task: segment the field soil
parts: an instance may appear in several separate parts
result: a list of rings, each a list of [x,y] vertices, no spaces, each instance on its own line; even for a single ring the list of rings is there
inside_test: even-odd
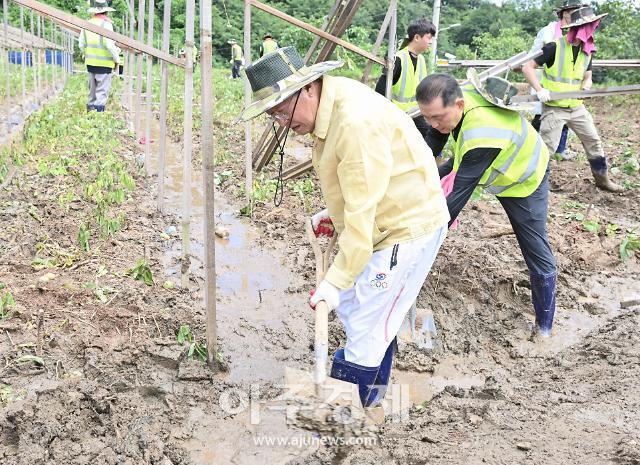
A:
[[[418,307],[432,310],[437,328],[436,349],[426,351],[402,343],[394,366],[393,383],[404,387],[412,406],[359,438],[329,436],[288,425],[282,397],[284,367],[311,369],[313,348],[313,314],[305,304],[314,280],[313,257],[301,228],[305,217],[323,206],[317,189],[307,193],[288,182],[282,204],[276,208],[268,196],[255,202],[251,219],[242,215],[243,127],[223,124],[214,129],[230,155],[218,162],[217,173],[228,172],[219,182],[215,207],[217,224],[229,230],[228,238],[216,238],[218,349],[226,371],[213,372],[188,351],[194,342],[204,343],[203,205],[200,169],[194,171],[190,276],[187,287],[179,286],[181,265],[180,212],[182,180],[180,143],[174,141],[169,149],[163,213],[156,210],[156,166],[147,177],[138,166],[142,148],[133,137],[122,136],[122,154],[136,174],[137,190],[122,207],[130,221],[98,250],[61,260],[75,242],[82,211],[57,204],[55,181],[38,175],[36,164],[25,164],[0,193],[0,279],[16,301],[0,324],[0,463],[8,465],[271,464],[462,464],[489,463],[640,464],[640,306],[620,304],[640,298],[639,257],[620,260],[620,245],[629,229],[640,227],[640,195],[637,187],[616,195],[595,189],[581,145],[572,139],[573,161],[552,162],[549,231],[559,270],[555,335],[545,343],[530,341],[533,315],[527,269],[501,205],[488,195],[469,203],[461,213],[459,229],[450,232],[418,299]],[[614,104],[598,99],[589,103],[619,181],[640,182],[621,168],[630,153],[640,156],[640,107],[636,102]],[[153,286],[134,280],[126,272],[145,256],[153,273]],[[330,352],[345,342],[340,323],[334,317],[330,323]],[[43,269],[35,257],[57,257],[61,266]],[[186,324],[192,337],[180,344],[177,335]],[[305,140],[295,142],[295,157],[307,152]],[[587,219],[599,227],[595,234],[584,227]],[[107,299],[97,298],[96,288],[103,289]],[[266,172],[277,172],[273,162]]]

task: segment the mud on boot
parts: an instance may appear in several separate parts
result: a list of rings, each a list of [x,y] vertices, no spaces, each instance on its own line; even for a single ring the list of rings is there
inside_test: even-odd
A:
[[[539,337],[546,338],[550,337],[552,328],[555,311],[556,287],[557,274],[555,273],[544,275],[531,272],[530,278],[532,297],[532,301],[536,316],[535,320],[535,324],[532,335],[533,340]]]

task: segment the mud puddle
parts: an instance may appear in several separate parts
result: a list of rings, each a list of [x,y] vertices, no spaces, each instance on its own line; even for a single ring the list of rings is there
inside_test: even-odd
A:
[[[229,373],[219,376],[231,386],[215,400],[230,417],[224,419],[209,413],[209,408],[197,406],[190,409],[186,428],[194,433],[184,445],[196,464],[254,464],[259,459],[273,464],[284,463],[304,452],[309,453],[309,447],[298,447],[306,433],[288,428],[283,409],[270,406],[267,399],[274,397],[284,381],[284,366],[307,367],[312,356],[309,346],[310,335],[307,322],[310,316],[305,297],[288,292],[291,286],[298,287],[301,278],[292,274],[276,251],[263,249],[255,242],[258,232],[219,194],[215,195],[216,224],[225,227],[230,235],[224,239],[216,237],[217,315],[220,348],[229,361]],[[182,193],[182,150],[180,145],[169,142],[166,156],[165,211],[176,216],[175,233],[161,263],[168,279],[179,284],[181,247],[179,219]],[[194,302],[202,302],[204,213],[202,173],[194,170],[192,174],[191,264],[190,271],[198,284],[190,283],[189,291],[193,293]],[[157,154],[158,128],[155,121],[152,132],[153,152]],[[157,155],[152,155],[152,174],[157,174]],[[202,304],[197,303],[193,311],[203,313]],[[306,436],[307,446],[310,438]]]

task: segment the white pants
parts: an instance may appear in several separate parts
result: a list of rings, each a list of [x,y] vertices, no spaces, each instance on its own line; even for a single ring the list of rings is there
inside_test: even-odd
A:
[[[345,351],[345,360],[367,367],[379,366],[390,343],[397,334],[408,311],[414,302],[434,262],[439,249],[446,236],[448,226],[444,226],[428,236],[374,252],[371,259],[361,274],[357,276],[354,286],[341,292],[339,305],[336,311],[345,328],[347,339]]]
[[[88,73],[89,90],[88,105],[97,106],[105,106],[107,102],[109,91],[111,86],[112,74],[100,74]]]

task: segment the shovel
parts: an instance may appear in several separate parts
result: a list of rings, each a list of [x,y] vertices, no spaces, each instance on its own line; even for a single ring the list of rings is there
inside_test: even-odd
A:
[[[332,378],[327,376],[328,348],[328,319],[329,309],[325,301],[320,301],[315,308],[314,367],[313,377],[307,371],[285,367],[285,384],[290,394],[294,394],[298,400],[303,400],[305,404],[311,403],[316,405],[306,406],[301,409],[307,411],[312,410],[311,414],[298,415],[295,422],[304,429],[336,431],[336,426],[342,428],[346,425],[361,427],[371,423],[360,402],[357,385]],[[325,251],[323,252],[313,230],[311,220],[307,219],[305,225],[307,236],[315,256],[316,268],[316,285],[320,285],[328,268],[331,254],[336,242],[336,234],[331,238]]]

